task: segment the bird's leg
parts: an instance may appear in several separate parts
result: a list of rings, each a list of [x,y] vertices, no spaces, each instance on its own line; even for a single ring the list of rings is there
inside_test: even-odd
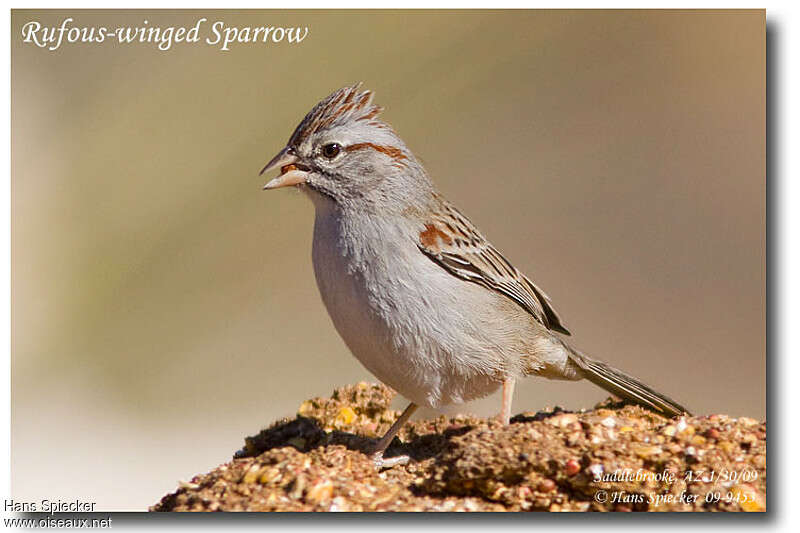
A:
[[[511,409],[515,384],[515,377],[509,377],[504,380],[503,385],[501,420],[505,426],[510,424]]]
[[[408,407],[403,412],[398,419],[378,442],[372,452],[371,456],[373,460],[378,468],[390,468],[397,465],[406,464],[409,460],[409,456],[401,456],[384,459],[383,454],[390,444],[395,436],[402,427],[416,410],[418,406],[411,402]]]

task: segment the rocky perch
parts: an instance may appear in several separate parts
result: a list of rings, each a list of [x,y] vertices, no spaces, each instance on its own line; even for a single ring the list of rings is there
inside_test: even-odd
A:
[[[571,412],[560,410],[516,415],[508,427],[494,420],[463,416],[415,421],[406,425],[385,456],[408,454],[412,460],[407,464],[378,472],[364,452],[397,418],[400,412],[387,409],[394,393],[385,386],[360,383],[335,390],[330,399],[316,398],[302,403],[296,417],[284,419],[246,440],[245,446],[231,461],[206,474],[197,475],[152,507],[151,511],[766,511],[766,424],[752,419],[716,415],[667,419],[638,407],[608,401],[589,411]]]

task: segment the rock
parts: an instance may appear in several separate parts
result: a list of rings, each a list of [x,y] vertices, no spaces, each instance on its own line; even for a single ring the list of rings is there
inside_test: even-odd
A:
[[[388,408],[394,393],[385,386],[362,383],[337,389],[330,399],[315,398],[302,403],[296,417],[281,420],[256,435],[245,439],[245,446],[228,463],[183,483],[150,509],[154,511],[693,511],[766,511],[766,424],[752,419],[716,415],[669,420],[639,407],[606,401],[593,410],[570,413],[562,409],[517,415],[507,427],[495,420],[464,416],[415,421],[404,426],[385,456],[410,455],[409,464],[378,472],[365,452],[400,415]]]

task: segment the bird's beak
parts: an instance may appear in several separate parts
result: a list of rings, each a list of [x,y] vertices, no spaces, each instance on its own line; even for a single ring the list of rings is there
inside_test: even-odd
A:
[[[280,152],[261,170],[260,175],[276,168],[281,168],[281,174],[270,181],[263,187],[264,190],[273,189],[304,183],[308,175],[308,168],[299,163],[299,159],[290,147],[286,147]]]

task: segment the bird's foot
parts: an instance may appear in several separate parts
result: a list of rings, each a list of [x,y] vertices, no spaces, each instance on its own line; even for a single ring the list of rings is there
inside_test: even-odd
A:
[[[408,464],[411,458],[407,455],[396,456],[388,458],[383,458],[383,452],[375,452],[370,456],[378,470],[386,469]]]

